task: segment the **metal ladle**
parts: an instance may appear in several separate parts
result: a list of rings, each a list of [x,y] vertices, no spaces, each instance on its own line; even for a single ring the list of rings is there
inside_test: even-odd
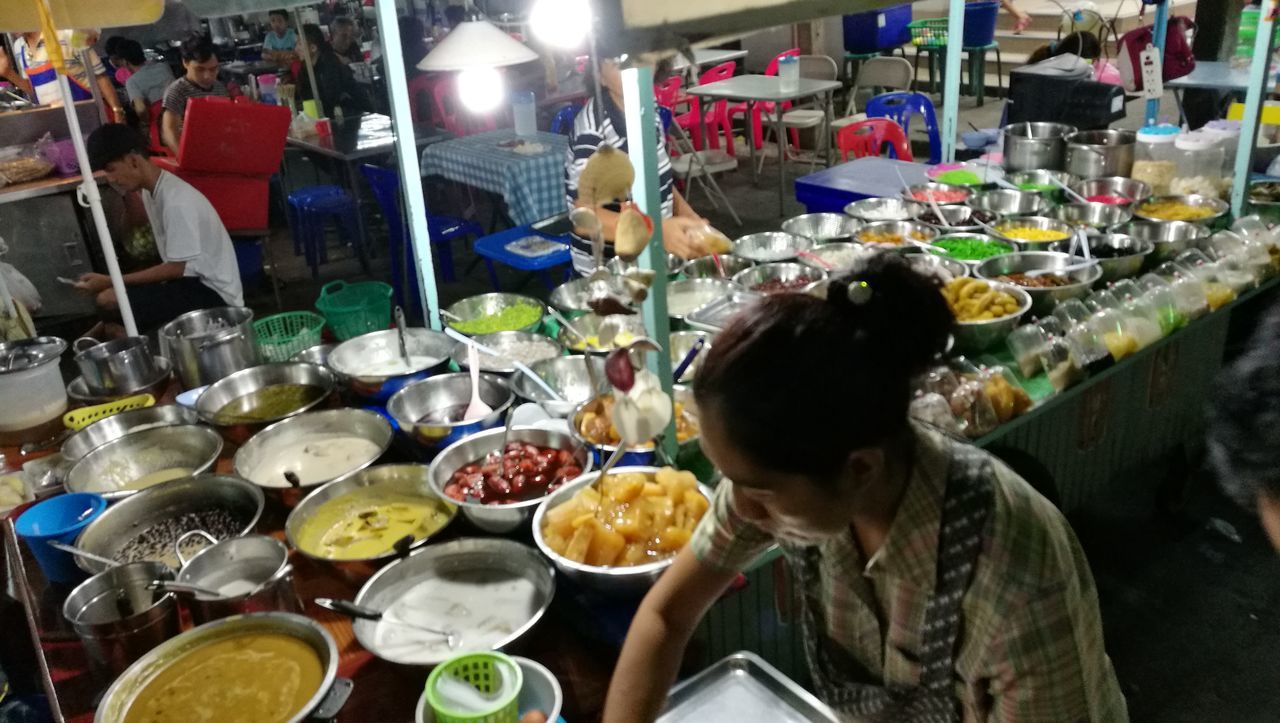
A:
[[[438,629],[398,619],[387,617],[385,613],[345,600],[325,598],[314,598],[315,604],[325,609],[357,619],[362,619],[376,622],[384,619],[388,623],[411,628],[444,638],[447,646],[452,650],[460,646],[459,634],[450,628]]]
[[[48,541],[47,544],[55,549],[71,554],[78,557],[105,565],[110,568],[119,566],[121,563],[106,557],[85,551],[73,546],[58,542]]]
[[[405,334],[406,321],[402,306],[397,305],[394,311],[400,355],[406,366],[406,370],[414,368],[407,349]]]

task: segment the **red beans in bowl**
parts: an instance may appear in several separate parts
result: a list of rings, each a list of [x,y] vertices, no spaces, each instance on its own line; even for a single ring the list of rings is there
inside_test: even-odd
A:
[[[488,505],[512,504],[540,498],[582,474],[582,470],[571,451],[539,446],[522,442],[508,442],[500,455],[493,454],[459,468],[444,487],[445,496],[458,501],[479,502]]]

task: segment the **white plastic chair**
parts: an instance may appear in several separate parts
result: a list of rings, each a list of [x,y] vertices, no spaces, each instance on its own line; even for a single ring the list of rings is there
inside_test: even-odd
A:
[[[910,91],[914,82],[914,68],[906,58],[880,56],[867,59],[861,63],[857,77],[849,93],[847,105],[844,112],[844,116],[833,121],[833,132],[853,123],[865,119],[865,113],[856,113],[856,100],[858,92],[863,89],[881,88],[885,91]]]
[[[787,129],[814,129],[821,128],[827,119],[827,104],[820,98],[815,98],[805,104],[784,113],[782,117],[783,127]],[[840,71],[835,60],[826,55],[802,55],[798,57],[800,78],[816,80],[836,80]],[[821,138],[821,152],[824,157],[829,157],[831,146],[830,134],[826,134],[826,138]],[[815,139],[815,147],[811,167],[815,167],[819,156],[818,139]],[[759,162],[763,166],[763,153]]]

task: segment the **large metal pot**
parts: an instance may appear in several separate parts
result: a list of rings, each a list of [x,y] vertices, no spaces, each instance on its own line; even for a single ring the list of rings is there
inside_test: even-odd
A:
[[[1057,123],[1035,122],[1024,122],[1007,125],[1003,131],[1003,166],[1010,172],[1037,170],[1063,170],[1066,137],[1077,130],[1072,126]]]
[[[179,634],[181,630],[177,601],[172,593],[148,590],[148,584],[154,580],[172,580],[173,572],[160,562],[136,562],[115,567],[95,575],[76,587],[63,603],[63,615],[75,630],[84,645],[92,673],[102,684],[106,684],[126,670],[132,663],[163,642]]]
[[[305,412],[325,402],[331,395],[335,386],[335,378],[329,368],[303,362],[280,362],[257,366],[234,373],[209,386],[196,402],[196,411],[204,422],[215,426],[230,441],[241,445],[259,431],[276,422]],[[318,390],[313,398],[285,413],[259,419],[219,419],[219,412],[228,404],[242,397],[276,385],[304,385]]]
[[[118,395],[129,394],[153,383],[159,371],[146,336],[132,336],[92,345],[78,352],[74,358],[89,392],[100,395]]]
[[[514,394],[500,377],[488,374],[480,374],[479,391],[481,400],[493,410],[490,414],[477,419],[453,421],[458,415],[452,414],[466,409],[471,393],[471,382],[468,374],[455,373],[440,375],[412,383],[395,394],[387,405],[387,410],[398,426],[400,431],[416,445],[420,457],[427,461],[456,441],[501,424],[508,409],[514,402]]]
[[[1137,132],[1129,130],[1094,130],[1075,132],[1066,138],[1065,171],[1086,180],[1095,178],[1117,176],[1126,177],[1130,175],[1133,164]]]
[[[131,432],[98,447],[75,462],[66,474],[65,485],[70,492],[91,492],[113,500],[130,496],[144,489],[175,479],[205,472],[215,464],[223,447],[223,441],[217,432],[203,425],[190,424],[157,427]]]
[[[329,355],[325,363],[345,382],[347,388],[357,399],[384,402],[410,383],[446,371],[454,341],[441,332],[419,328],[406,328],[404,332],[406,349],[413,363],[394,372],[400,362],[399,331],[391,330],[370,332],[341,343]]]
[[[162,354],[170,359],[185,390],[211,384],[235,372],[262,363],[253,326],[253,311],[245,307],[221,307],[194,311],[182,315],[160,328],[159,335]]]
[[[157,427],[196,424],[200,421],[198,415],[192,410],[177,404],[165,404],[126,411],[99,420],[75,432],[62,444],[61,451],[64,461],[74,463],[98,447],[131,433]]]
[[[251,634],[284,634],[305,642],[318,656],[322,672],[320,686],[298,712],[282,723],[299,723],[311,717],[318,719],[332,718],[345,700],[351,686],[335,686],[339,657],[335,640],[321,624],[301,615],[273,612],[236,616],[204,624],[178,636],[152,650],[129,667],[107,690],[97,708],[94,719],[95,723],[115,723],[126,720],[131,705],[151,681],[179,659],[203,646],[226,639]],[[207,711],[213,720],[227,720],[220,710]],[[270,676],[279,671],[264,670],[261,675]]]
[[[281,541],[262,535],[251,535],[223,540],[203,549],[184,564],[175,581],[221,592],[217,597],[194,594],[185,596],[185,604],[197,625],[238,614],[278,611],[301,612],[301,606],[293,589],[291,568],[288,563],[288,549]]]

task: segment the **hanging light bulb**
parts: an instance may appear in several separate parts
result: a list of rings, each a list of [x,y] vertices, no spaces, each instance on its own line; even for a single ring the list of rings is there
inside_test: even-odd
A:
[[[535,0],[529,16],[530,28],[535,37],[551,46],[568,49],[581,47],[586,38],[591,26],[591,12],[588,0]]]
[[[504,83],[501,75],[496,68],[490,67],[466,68],[459,72],[456,81],[460,101],[466,108],[474,113],[486,113],[496,109],[502,100],[504,93]]]

